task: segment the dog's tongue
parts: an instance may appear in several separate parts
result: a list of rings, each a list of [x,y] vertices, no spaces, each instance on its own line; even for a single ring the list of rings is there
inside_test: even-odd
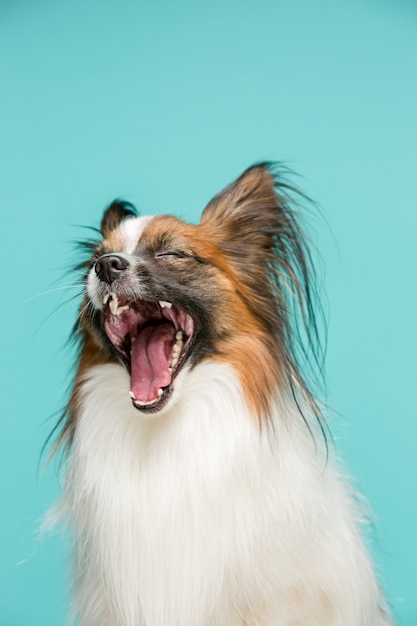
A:
[[[171,375],[168,369],[172,346],[175,341],[175,327],[169,323],[153,326],[148,326],[138,335],[133,343],[131,353],[131,390],[136,400],[142,403],[149,403],[158,398],[158,391],[169,384],[171,380]]]

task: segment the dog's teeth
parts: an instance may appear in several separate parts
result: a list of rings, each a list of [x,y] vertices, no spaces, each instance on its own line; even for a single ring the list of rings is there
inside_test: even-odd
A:
[[[183,334],[181,330],[178,330],[175,336],[176,340],[176,342],[172,349],[172,360],[170,364],[170,371],[176,366],[179,360],[183,347],[184,343],[183,342]]]
[[[118,306],[116,313],[117,316],[121,315],[122,312],[128,309],[129,309],[129,305],[124,305],[122,306]]]
[[[158,390],[158,397],[161,397],[163,394],[163,389],[161,388],[159,389]]]
[[[161,308],[168,308],[168,309],[172,308],[172,303],[165,301],[159,301],[159,306],[160,304]]]
[[[119,304],[118,306],[118,297],[116,293],[112,292],[111,293],[109,299],[109,307],[112,314],[116,316]]]
[[[103,305],[107,305],[105,304],[107,303],[109,299],[109,295],[108,293],[106,294],[105,295],[103,299]]]
[[[134,400],[136,400],[136,398],[133,392],[131,390],[129,393],[130,397]]]
[[[180,355],[182,350],[182,346],[183,346],[182,342],[179,342],[175,344],[173,348],[173,357],[175,358],[179,358]]]

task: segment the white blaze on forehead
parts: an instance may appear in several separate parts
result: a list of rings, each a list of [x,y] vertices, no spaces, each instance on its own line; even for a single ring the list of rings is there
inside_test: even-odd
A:
[[[124,242],[123,251],[127,254],[133,254],[136,248],[143,231],[147,224],[151,221],[152,217],[146,216],[139,217],[127,218],[121,222],[118,228],[119,233]]]
[[[152,216],[143,216],[141,217],[134,217],[123,220],[118,227],[118,241],[123,240],[122,249],[113,250],[113,253],[127,258],[134,254],[143,231],[149,222],[153,219]],[[96,309],[102,309],[109,299],[110,294],[100,295],[100,282],[98,278],[94,267],[88,272],[87,285],[87,291]],[[113,296],[111,306],[114,311],[114,315],[122,312],[123,307],[118,307],[118,302],[115,301]]]

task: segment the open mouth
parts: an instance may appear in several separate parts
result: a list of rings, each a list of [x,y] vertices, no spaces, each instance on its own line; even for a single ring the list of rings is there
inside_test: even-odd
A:
[[[176,304],[163,301],[152,302],[130,299],[123,295],[112,292],[105,295],[103,301],[104,328],[109,339],[117,350],[130,374],[130,394],[134,406],[138,409],[150,412],[158,411],[166,402],[172,390],[172,383],[186,360],[191,348],[194,331],[194,322],[192,316]]]

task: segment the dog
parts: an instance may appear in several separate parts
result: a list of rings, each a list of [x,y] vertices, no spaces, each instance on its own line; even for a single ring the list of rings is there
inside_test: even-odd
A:
[[[75,610],[79,626],[387,626],[393,624],[360,530],[364,518],[355,493],[333,456],[312,375],[315,360],[320,364],[319,333],[313,256],[293,200],[297,194],[274,163],[260,163],[251,167],[208,203],[197,226],[168,215],[139,217],[131,204],[116,199],[103,214],[98,241],[88,244],[89,258],[84,267],[84,296],[75,330],[79,348],[78,366],[69,402],[59,424],[58,446],[66,452],[65,485],[59,513],[70,521],[74,540]]]

